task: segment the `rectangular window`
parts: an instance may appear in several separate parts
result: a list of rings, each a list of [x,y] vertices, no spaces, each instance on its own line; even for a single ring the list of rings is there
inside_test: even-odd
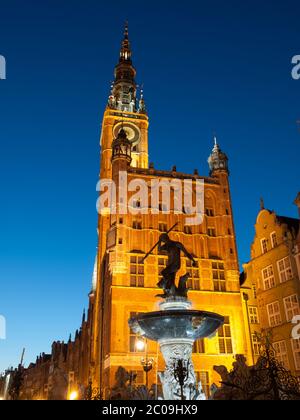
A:
[[[225,272],[224,263],[217,262],[213,262],[212,265],[212,272],[213,276],[214,290],[217,291],[225,292],[226,290],[226,285]]]
[[[165,232],[163,233],[167,232],[168,228],[167,230],[167,224],[165,223],[161,223],[163,222],[159,223],[159,231],[161,232]]]
[[[233,352],[232,340],[230,322],[230,318],[225,316],[225,320],[223,326],[219,328],[218,332],[219,348],[219,353],[222,354],[232,354]]]
[[[262,274],[264,290],[267,290],[272,288],[275,287],[275,280],[273,266],[271,265],[266,268],[262,270]]]
[[[258,334],[252,334],[252,343],[254,355],[258,356],[259,354],[260,356],[260,344],[261,346],[259,338],[257,335]]]
[[[271,240],[272,248],[273,248],[277,247],[278,243],[277,240],[277,236],[275,232],[274,231],[271,235]]]
[[[291,340],[293,352],[294,359],[295,365],[296,370],[300,370],[300,338],[296,339],[293,339]]]
[[[206,215],[210,217],[214,217],[214,210],[211,208],[207,208],[206,211]]]
[[[286,317],[287,321],[291,321],[293,318],[295,316],[300,314],[298,296],[295,294],[284,298],[284,302]]]
[[[143,257],[139,256],[132,255],[130,258],[130,286],[133,287],[144,287],[144,268]]]
[[[134,353],[137,352],[143,352],[143,350],[140,350],[137,348],[138,334],[136,334],[130,327],[129,332],[129,348],[130,352]],[[131,318],[138,315],[140,313],[138,312],[130,312],[130,318]]]
[[[216,237],[217,236],[216,233],[216,229],[212,227],[210,227],[210,229],[209,227],[207,231],[208,235],[208,236],[212,237]]]
[[[194,266],[192,261],[188,259],[187,258],[186,263],[187,273],[189,274],[188,287],[189,289],[194,290],[200,290],[200,274],[198,262],[197,261],[195,266]]]
[[[285,282],[293,278],[292,272],[290,259],[291,258],[287,257],[279,261],[278,262],[278,269],[281,283]]]
[[[280,306],[278,301],[276,301],[268,305],[267,306],[267,310],[269,321],[269,325],[270,327],[274,327],[281,324],[282,322],[282,320],[280,310]]]
[[[258,324],[259,322],[258,312],[258,308],[255,306],[249,306],[249,315],[250,323],[253,324]]]
[[[210,389],[209,376],[209,372],[205,371],[197,371],[199,372],[195,372],[197,383],[201,382],[203,390],[206,395],[207,398],[209,398],[210,394]]]
[[[133,229],[141,230],[142,228],[142,223],[139,221],[133,221]]]
[[[262,252],[263,254],[268,252],[268,243],[267,238],[266,240],[265,238],[261,240],[261,246]]]
[[[190,226],[184,226],[184,233],[187,234],[191,235],[192,233],[192,227]]]
[[[276,354],[276,359],[287,369],[289,369],[289,363],[287,351],[286,342],[284,341],[281,341],[273,343],[273,346],[275,350]]]
[[[205,352],[205,343],[204,339],[200,339],[196,341],[195,340],[193,347],[193,353],[198,354],[204,354]]]

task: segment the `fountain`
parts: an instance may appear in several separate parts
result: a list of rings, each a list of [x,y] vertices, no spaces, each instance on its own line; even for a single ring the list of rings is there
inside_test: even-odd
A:
[[[174,286],[176,274],[180,268],[180,255],[182,251],[195,264],[193,256],[189,254],[181,243],[170,240],[168,234],[162,234],[157,245],[159,250],[168,253],[168,265],[161,273],[163,277],[158,286],[164,289],[164,294],[157,296],[164,299],[159,305],[160,311],[140,314],[130,319],[128,323],[134,332],[150,340],[158,342],[166,364],[164,373],[160,374],[163,390],[163,396],[165,400],[201,400],[206,399],[201,383],[197,384],[191,357],[194,342],[199,339],[212,336],[223,323],[225,319],[220,315],[213,313],[191,309],[192,305],[187,296],[188,290],[186,286],[188,274],[180,277],[178,287]],[[146,258],[152,252],[153,248],[145,257]]]

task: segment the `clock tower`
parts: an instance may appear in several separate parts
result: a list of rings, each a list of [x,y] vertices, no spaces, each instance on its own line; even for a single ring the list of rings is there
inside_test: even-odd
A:
[[[128,25],[126,24],[124,33],[124,37],[121,47],[119,61],[115,68],[115,79],[111,87],[111,93],[109,97],[103,120],[101,138],[100,142],[101,148],[101,178],[111,178],[112,174],[111,157],[112,159],[112,146],[113,140],[117,138],[119,133],[123,129],[126,133],[127,137],[131,144],[131,166],[139,168],[148,168],[148,128],[149,124],[142,89],[140,92],[139,98],[137,98],[137,85],[135,79],[136,75],[136,71],[132,63],[132,53],[129,40],[128,31]]]

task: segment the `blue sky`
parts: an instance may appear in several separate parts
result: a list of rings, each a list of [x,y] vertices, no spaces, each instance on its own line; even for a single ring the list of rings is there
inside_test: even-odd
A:
[[[115,2],[67,0],[22,1],[10,0],[1,2],[0,53],[7,59],[7,80],[0,82],[0,121],[1,133],[0,174],[1,191],[0,222],[0,311],[7,319],[7,341],[0,341],[0,371],[19,360],[22,348],[26,347],[25,363],[32,361],[38,353],[49,350],[53,339],[64,339],[79,326],[90,286],[96,247],[96,184],[99,171],[99,141],[101,120],[118,56],[124,21],[128,18],[138,82],[143,84],[150,117],[150,154],[156,168],[169,169],[175,164],[180,171],[192,172],[196,167],[203,176],[208,174],[207,158],[212,147],[212,133],[216,131],[219,142],[230,158],[231,184],[240,261],[247,261],[254,232],[253,227],[258,209],[260,196],[264,196],[266,206],[284,215],[296,217],[297,213],[292,203],[299,189],[300,134],[296,122],[300,117],[299,99],[300,82],[291,78],[291,58],[300,52],[299,1],[187,1]]]

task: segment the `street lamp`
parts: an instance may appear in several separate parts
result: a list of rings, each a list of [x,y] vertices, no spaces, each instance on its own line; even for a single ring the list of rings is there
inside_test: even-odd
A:
[[[146,339],[138,339],[136,343],[136,350],[142,352],[140,351],[144,351],[145,353],[145,357],[142,357],[141,360],[141,364],[145,373],[146,373],[146,387],[148,390],[148,373],[152,370],[154,362],[154,359],[148,357],[148,340]]]

